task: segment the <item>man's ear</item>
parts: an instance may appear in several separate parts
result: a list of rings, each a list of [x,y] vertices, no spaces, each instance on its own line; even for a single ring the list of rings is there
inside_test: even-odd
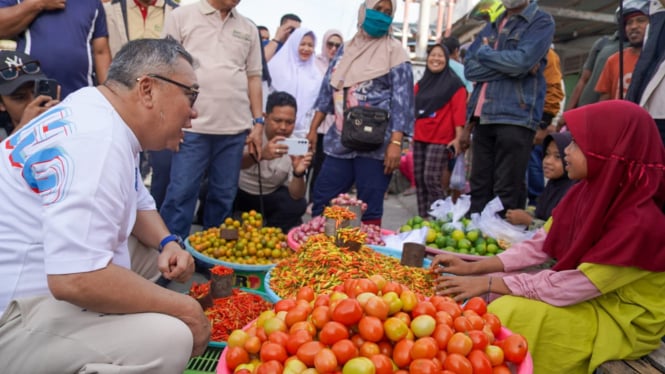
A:
[[[139,80],[136,85],[137,93],[140,103],[141,103],[148,108],[152,108],[154,105],[154,99],[153,95],[154,85],[154,80],[150,78],[146,77]]]
[[[4,104],[0,98],[0,112],[6,112],[6,106],[5,108]]]

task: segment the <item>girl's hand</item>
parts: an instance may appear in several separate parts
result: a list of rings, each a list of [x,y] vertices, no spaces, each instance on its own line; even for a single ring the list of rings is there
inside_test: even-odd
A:
[[[489,281],[489,277],[467,276],[448,276],[442,275],[437,278],[435,282],[435,294],[445,296],[452,296],[457,302],[461,302],[472,297],[486,294],[488,291]]]
[[[431,266],[432,271],[438,274],[442,273],[446,273],[458,275],[467,275],[472,274],[471,264],[460,258],[452,254],[444,253],[436,256],[433,260]]]
[[[527,226],[531,224],[533,219],[531,215],[529,215],[526,211],[517,209],[508,209],[506,213],[505,217],[508,222],[514,225],[527,225]]]

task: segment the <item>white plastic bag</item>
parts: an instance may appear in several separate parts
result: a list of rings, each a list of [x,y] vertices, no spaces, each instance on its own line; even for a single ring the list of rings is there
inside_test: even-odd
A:
[[[474,225],[487,235],[501,241],[507,242],[507,244],[511,245],[524,240],[529,239],[534,235],[534,232],[526,231],[526,226],[522,225],[512,225],[500,217],[497,213],[504,209],[499,197],[496,197],[488,203],[480,214],[474,213],[471,218]]]
[[[465,164],[464,153],[462,153],[456,157],[455,164],[451,176],[449,185],[450,189],[461,191],[465,189],[466,183],[466,168]]]
[[[426,237],[428,232],[429,227],[422,227],[422,228],[391,235],[382,235],[382,238],[385,244],[385,247],[391,248],[402,249],[404,243],[409,242],[417,243],[425,245],[426,241]]]
[[[446,226],[452,227],[454,229],[462,229],[463,225],[461,221],[462,219],[470,209],[470,195],[461,195],[454,204],[452,201],[452,197],[448,197],[444,200],[438,200],[433,203],[428,213],[431,216],[439,220],[446,222]]]

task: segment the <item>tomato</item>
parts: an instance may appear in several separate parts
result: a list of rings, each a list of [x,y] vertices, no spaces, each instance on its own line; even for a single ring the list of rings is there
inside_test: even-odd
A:
[[[338,364],[342,365],[352,358],[359,356],[359,350],[351,340],[347,339],[343,339],[335,343],[331,348],[336,357]]]
[[[387,282],[387,281],[382,275],[378,274],[374,274],[368,278],[370,280],[376,284],[378,290],[382,290],[385,285]]]
[[[361,334],[354,334],[350,339],[353,343],[355,346],[359,348],[365,341],[360,335]]]
[[[521,335],[517,334],[513,334],[504,339],[503,344],[504,357],[508,361],[518,364],[522,363],[524,360],[528,351],[528,345],[526,339]]]
[[[313,307],[315,308],[319,306],[329,306],[330,296],[329,294],[318,294],[315,300]]]
[[[470,337],[465,333],[460,332],[456,332],[452,336],[448,342],[447,347],[447,353],[457,353],[465,356],[471,351],[473,343]]]
[[[345,374],[375,374],[376,372],[373,362],[369,358],[363,357],[357,357],[350,360],[344,365],[342,373]]]
[[[477,315],[481,316],[488,312],[487,311],[487,305],[484,299],[480,297],[476,296],[471,298],[464,304],[463,309],[466,310],[473,310]]]
[[[495,345],[489,345],[485,348],[485,352],[487,356],[490,361],[492,366],[496,366],[500,365],[504,363],[504,354],[503,350],[499,347]]]
[[[471,324],[473,330],[482,330],[485,324],[484,320],[479,316],[474,314],[475,315],[470,315],[466,317]]]
[[[359,355],[365,357],[369,358],[374,355],[380,354],[380,350],[378,345],[376,343],[367,341],[360,346],[359,351]]]
[[[448,313],[444,311],[437,311],[434,317],[438,325],[439,324],[445,324],[451,327],[453,327],[453,320],[452,316]]]
[[[378,345],[380,350],[380,354],[382,354],[388,357],[392,357],[393,349],[393,347],[391,343],[387,341],[384,340],[378,343]]]
[[[271,342],[276,343],[284,347],[286,343],[289,339],[289,334],[286,333],[281,331],[277,331],[269,335],[268,340]]]
[[[361,278],[363,279],[358,279],[358,281],[355,285],[355,291],[356,295],[358,295],[365,292],[369,292],[374,294],[378,294],[379,290],[377,286],[374,282],[369,279],[365,278]]]
[[[361,307],[358,301],[354,299],[348,298],[339,301],[335,307],[332,312],[332,320],[343,324],[346,326],[351,326],[357,323],[361,319],[363,312]]]
[[[393,372],[392,362],[389,357],[382,354],[376,354],[372,356],[371,355],[370,359],[373,363],[375,367],[376,374],[392,374]]]
[[[411,361],[411,349],[415,343],[409,340],[403,339],[398,342],[394,347],[393,352],[393,360],[396,365],[400,368],[407,368]]]
[[[413,359],[430,359],[434,358],[439,350],[438,345],[434,338],[430,337],[424,337],[415,341],[411,349],[410,354]]]
[[[267,342],[262,345],[260,352],[260,357],[261,361],[265,362],[275,360],[282,363],[286,360],[288,356],[285,347],[276,343],[271,342]]]
[[[291,356],[285,361],[284,366],[284,370],[283,374],[295,374],[302,373],[305,369],[306,371],[307,367],[302,361],[298,360],[296,356]]]
[[[438,374],[440,371],[432,360],[420,358],[421,359],[416,359],[410,364],[409,369],[409,374]]]
[[[227,347],[227,352],[225,357],[228,368],[232,371],[240,364],[249,363],[250,361],[249,355],[247,351],[243,348],[239,347]]]
[[[296,322],[305,321],[309,315],[309,311],[301,307],[296,306],[288,311],[284,320],[287,326],[289,327],[296,323]]]
[[[381,320],[385,320],[388,316],[390,308],[390,305],[381,297],[377,296],[373,296],[368,299],[364,307],[364,310],[367,315],[376,317]]]
[[[297,330],[290,334],[288,341],[286,343],[286,348],[289,354],[294,355],[297,353],[299,347],[308,342],[312,341],[313,337],[305,330]]]
[[[287,330],[287,326],[285,322],[281,319],[277,317],[271,317],[273,318],[268,318],[265,322],[263,326],[263,330],[265,330],[265,332],[266,336],[270,335],[272,332],[277,331],[282,331],[286,332]]]
[[[473,370],[472,366],[470,362],[467,358],[460,354],[456,353],[450,353],[446,358],[443,364],[445,369],[450,370],[458,374],[473,374]]]
[[[291,326],[289,330],[289,334],[290,334],[298,330],[305,330],[312,336],[316,335],[317,329],[312,322],[308,321],[300,321],[295,323]]]
[[[227,340],[227,346],[233,347],[234,346],[243,347],[250,335],[245,331],[239,329],[232,331]]]
[[[426,314],[432,316],[433,318],[436,314],[436,308],[431,302],[427,301],[418,302],[411,312],[412,317],[414,318],[420,315]]]
[[[493,334],[495,335],[493,336],[498,336],[501,330],[501,322],[499,318],[495,314],[489,313],[485,313],[487,314],[482,315],[482,317],[485,322],[485,324],[490,326]]]
[[[276,313],[282,311],[287,311],[296,306],[296,300],[292,298],[288,298],[290,299],[283,299],[274,304],[274,310]]]
[[[458,303],[452,302],[441,302],[437,307],[438,312],[439,311],[444,311],[451,315],[452,318],[454,319],[460,316],[461,316],[462,312],[461,308]]]
[[[327,348],[321,342],[317,341],[311,341],[305,343],[299,347],[296,354],[299,360],[306,364],[308,367],[312,367],[314,363],[314,358],[317,353],[324,348]]]
[[[236,369],[234,372],[234,374],[253,374],[251,373],[253,372],[246,368],[241,368],[243,369]]]
[[[247,340],[243,346],[248,353],[253,354],[258,353],[260,350],[262,342],[261,341],[257,336],[250,336]]]
[[[512,374],[512,372],[509,367],[504,364],[501,365],[493,367],[492,372],[492,374]]]
[[[416,316],[411,322],[410,327],[416,337],[421,338],[421,337],[430,336],[433,332],[436,326],[436,320],[431,316],[427,314]]]
[[[403,290],[400,296],[400,300],[401,300],[403,304],[402,309],[403,311],[408,312],[412,311],[415,306],[417,305],[418,301],[417,295],[413,291],[409,290]]]
[[[298,299],[300,300],[296,300],[296,307],[299,307],[304,309],[307,310],[308,313],[312,313],[311,312],[313,308],[311,302],[308,301],[304,299]]]
[[[402,290],[402,286],[398,283],[393,281],[387,281],[383,288],[381,290],[383,294],[385,294],[389,292],[394,292],[398,295],[401,295]]]
[[[487,356],[484,351],[478,350],[472,350],[467,357],[469,360],[473,369],[473,374],[492,374],[492,364]]]
[[[270,374],[279,373],[283,372],[283,365],[279,362],[274,360],[266,362],[263,362],[258,366],[254,372],[254,374]]]
[[[495,340],[495,336],[493,332],[492,331],[490,326],[486,324],[485,326],[484,324],[482,331],[488,338],[489,344],[493,344]]]
[[[473,330],[468,333],[468,334],[471,339],[473,344],[472,349],[476,350],[480,350],[484,351],[486,346],[489,344],[489,339],[487,335],[483,332],[481,331]]]
[[[410,325],[411,321],[412,320],[410,315],[408,313],[402,312],[398,312],[391,316],[393,317],[402,320],[408,326]]]
[[[306,287],[303,287],[299,290],[298,291],[296,295],[296,300],[305,300],[309,302],[313,301],[315,297],[315,293],[312,287],[308,286],[304,286]]]
[[[259,337],[262,343],[268,340],[268,338],[264,328],[262,327],[260,327],[256,329],[256,333],[255,336]]]
[[[453,323],[454,325],[455,331],[460,332],[467,332],[473,330],[473,327],[471,323],[467,317],[463,316],[458,316],[460,317],[455,318]]]
[[[333,351],[328,348],[324,348],[317,353],[314,358],[314,366],[318,372],[322,373],[326,373],[334,371],[338,366],[337,359]]]
[[[340,340],[349,338],[349,333],[348,328],[344,325],[338,322],[330,321],[324,325],[319,334],[319,339],[322,343],[327,345],[331,345]]]
[[[407,336],[408,332],[410,331],[408,325],[401,320],[393,317],[386,319],[383,325],[385,334],[390,340],[394,341],[398,341],[402,339]]]
[[[360,319],[358,326],[358,330],[360,335],[364,340],[372,342],[377,342],[383,339],[384,333],[384,329],[382,321],[378,318],[373,316],[365,316]]]
[[[331,314],[329,306],[317,306],[312,311],[310,319],[316,328],[321,329],[330,319]]]

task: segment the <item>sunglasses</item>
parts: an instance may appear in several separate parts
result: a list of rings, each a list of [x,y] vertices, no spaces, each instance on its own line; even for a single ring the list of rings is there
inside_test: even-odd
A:
[[[187,95],[189,99],[190,103],[190,107],[192,107],[196,101],[199,93],[198,85],[188,86],[184,84],[163,76],[156,74],[146,74],[146,76],[164,81],[171,84],[175,85],[185,90],[185,95]],[[137,77],[137,81],[141,80]]]
[[[21,70],[24,74],[28,74],[33,75],[41,72],[40,65],[38,61],[33,61],[21,65],[15,66],[11,66],[7,68],[0,69],[0,75],[2,79],[8,81],[13,80],[19,77]]]
[[[330,41],[329,41],[326,43],[328,48],[339,48],[341,45],[341,43],[337,43]]]

